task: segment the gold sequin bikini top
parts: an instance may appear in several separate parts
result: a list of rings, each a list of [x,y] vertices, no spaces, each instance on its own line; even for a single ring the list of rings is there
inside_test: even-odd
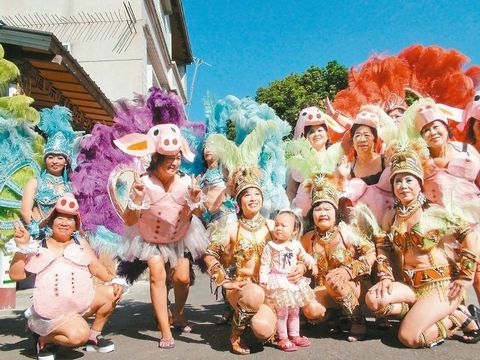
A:
[[[255,282],[258,275],[260,264],[261,256],[267,240],[271,237],[271,233],[266,222],[265,224],[268,230],[267,238],[257,238],[256,235],[257,231],[245,231],[247,230],[240,231],[241,225],[238,226],[236,241],[233,248],[233,256],[235,269],[235,275],[234,277],[236,281],[245,280],[250,280]],[[251,277],[245,277],[238,272],[245,267],[253,258],[255,261],[255,270],[254,272],[255,276]]]
[[[392,244],[396,252],[402,252],[408,249],[416,249],[419,251],[427,253],[429,252],[437,246],[440,240],[440,234],[438,230],[434,229],[422,234],[419,229],[419,223],[417,223],[411,227],[410,231],[401,234],[397,226],[392,226],[390,233],[391,234]]]
[[[346,248],[346,246],[343,237],[338,230],[334,238],[340,236],[341,240],[333,250],[329,252],[328,250],[329,246],[323,246],[325,253],[314,252],[313,256],[316,261],[319,271],[318,276],[323,277],[327,274],[329,270],[338,268],[343,265],[349,265],[354,259],[354,254]],[[312,237],[312,250],[314,248],[316,237],[315,232]]]

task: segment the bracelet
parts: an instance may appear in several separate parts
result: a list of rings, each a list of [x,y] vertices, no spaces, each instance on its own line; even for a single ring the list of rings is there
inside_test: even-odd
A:
[[[370,274],[371,270],[370,264],[368,262],[367,258],[364,256],[360,256],[359,258],[353,261],[348,265],[345,265],[341,267],[347,271],[349,275],[352,280],[360,276]]]
[[[231,281],[227,274],[226,271],[220,262],[216,261],[207,271],[209,274],[212,280],[215,284],[218,287],[222,286],[226,283]]]
[[[131,210],[139,210],[148,209],[149,207],[149,205],[144,198],[143,203],[140,205],[135,204],[133,200],[130,198],[129,197],[127,204],[127,208]]]
[[[190,210],[194,210],[194,209],[198,208],[203,205],[203,204],[207,199],[207,195],[202,192],[200,193],[200,198],[197,202],[193,202],[193,201],[190,196],[190,194],[186,194],[185,197],[185,199]]]
[[[379,279],[379,281],[386,279],[390,279],[390,280],[394,281],[393,269],[389,260],[385,255],[378,255],[376,260],[377,264],[377,275]]]
[[[30,237],[30,240],[28,244],[24,246],[20,247],[18,247],[14,239],[15,238],[10,239],[5,245],[6,252],[9,253],[21,253],[25,255],[29,255],[28,254],[37,252],[40,246],[38,242],[32,239],[34,238]]]
[[[467,279],[468,280],[472,280],[474,277],[477,265],[478,258],[476,254],[466,249],[462,249],[460,253],[460,261],[459,278]]]
[[[105,285],[115,285],[113,284],[121,285],[124,289],[124,290],[129,288],[130,286],[124,278],[119,277],[115,277],[110,280],[111,281],[105,282]]]

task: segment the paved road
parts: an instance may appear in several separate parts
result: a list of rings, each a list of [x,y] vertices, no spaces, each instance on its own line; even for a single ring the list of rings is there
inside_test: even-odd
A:
[[[176,340],[176,348],[172,350],[160,350],[157,346],[159,334],[155,327],[150,303],[148,282],[142,281],[135,284],[120,305],[107,326],[104,333],[115,342],[116,350],[109,354],[98,354],[86,353],[80,349],[61,349],[57,355],[57,359],[75,359],[83,357],[88,360],[137,359],[231,359],[236,357],[228,351],[229,347],[228,341],[229,327],[214,324],[217,316],[222,312],[222,304],[214,299],[209,290],[209,279],[204,275],[198,275],[196,284],[191,290],[186,316],[196,325],[195,333],[190,334],[174,335]],[[331,335],[319,326],[303,329],[302,333],[310,337],[313,343],[310,348],[305,348],[293,353],[285,353],[270,346],[260,348],[248,358],[255,359],[342,359],[373,359],[394,360],[423,359],[478,359],[480,345],[467,345],[455,340],[450,340],[437,348],[416,350],[404,348],[396,339],[394,329],[383,332],[370,328],[369,339],[356,343],[348,343],[339,336]],[[7,360],[34,358],[33,343],[25,329],[25,322],[22,316],[22,310],[26,308],[30,301],[31,289],[17,292],[17,310],[0,312],[0,359]]]

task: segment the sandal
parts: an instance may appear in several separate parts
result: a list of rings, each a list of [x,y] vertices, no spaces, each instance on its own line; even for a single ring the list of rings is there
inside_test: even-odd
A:
[[[173,324],[174,330],[179,333],[192,333],[194,330],[194,326],[190,323],[188,322],[184,324],[176,323]]]
[[[297,350],[297,346],[291,341],[287,338],[281,340],[277,343],[277,347],[281,350],[287,352],[292,352]]]
[[[236,340],[232,341],[232,337],[230,338],[231,344],[231,349],[232,353],[239,355],[248,355],[250,354],[250,350],[249,348],[244,346],[240,336],[238,336]]]
[[[363,322],[353,322],[350,329],[350,333],[347,337],[347,341],[352,342],[361,341],[365,339],[367,331],[367,327],[365,323]]]
[[[465,320],[460,326],[460,328],[463,332],[463,337],[459,340],[465,343],[473,344],[480,341],[480,330],[477,321],[472,317],[470,313],[466,311],[463,306],[460,306],[455,309],[459,311],[466,316]],[[468,328],[472,322],[476,325],[476,329],[468,330]]]
[[[309,347],[311,344],[311,342],[307,337],[303,336],[297,336],[293,337],[290,337],[290,341],[295,345],[299,347]]]
[[[471,304],[468,306],[468,310],[475,320],[476,320],[477,324],[480,324],[480,308],[474,305],[475,304]]]
[[[175,346],[175,342],[173,337],[169,337],[171,338],[161,338],[159,342],[158,347],[162,349],[173,349]]]

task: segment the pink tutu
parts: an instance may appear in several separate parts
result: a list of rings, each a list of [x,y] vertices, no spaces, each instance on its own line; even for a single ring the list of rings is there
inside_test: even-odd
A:
[[[271,301],[275,307],[301,307],[309,303],[314,299],[314,295],[313,291],[310,287],[310,279],[304,277],[296,284],[289,282],[287,278],[288,274],[275,271],[271,271],[269,275],[266,293],[269,301]]]

